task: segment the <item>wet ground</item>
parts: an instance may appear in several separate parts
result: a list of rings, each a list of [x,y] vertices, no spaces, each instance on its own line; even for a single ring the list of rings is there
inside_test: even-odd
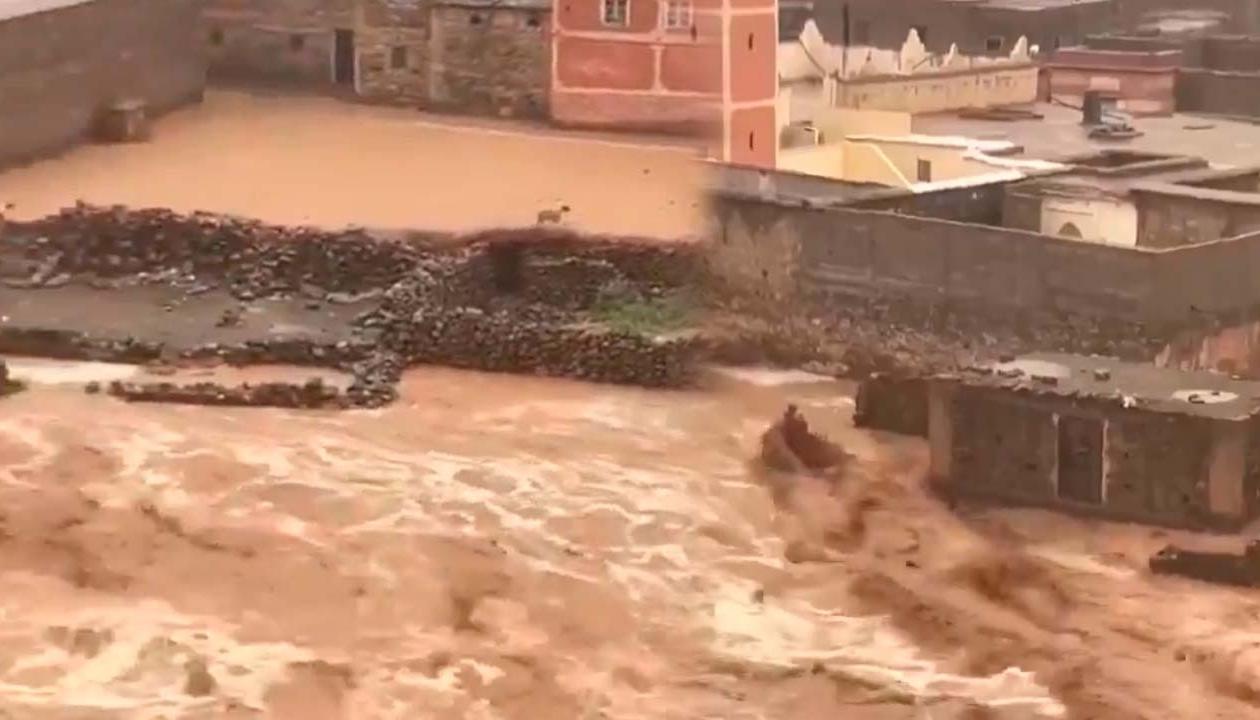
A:
[[[1146,556],[1178,533],[1077,521],[1037,511],[956,516],[921,491],[926,450],[918,441],[873,435],[850,427],[852,387],[816,378],[745,371],[691,392],[660,392],[435,369],[410,371],[399,404],[382,410],[329,413],[129,405],[51,382],[49,365],[22,361],[13,368],[33,386],[0,404],[0,709],[19,718],[409,718],[807,719],[1242,718],[1256,715],[1260,669],[1260,597],[1145,573]],[[788,400],[796,400],[813,425],[857,454],[857,465],[834,495],[815,482],[765,475],[749,464],[760,434]],[[58,377],[87,378],[101,367],[70,365]]]
[[[97,289],[79,282],[53,288],[21,289],[0,286],[0,328],[27,328],[88,333],[97,338],[123,339],[128,337],[167,344],[173,349],[189,349],[212,343],[229,344],[280,339],[302,339],[329,344],[357,338],[351,320],[380,301],[368,299],[343,304],[318,301],[299,296],[267,298],[243,302],[220,289],[189,296],[184,289],[163,285],[136,285],[113,289]],[[225,311],[231,314],[232,323],[222,323]]]
[[[696,234],[701,170],[695,160],[698,150],[684,143],[653,138],[562,133],[541,128],[464,118],[436,117],[409,110],[362,106],[320,97],[254,95],[240,92],[210,91],[202,105],[182,110],[159,121],[150,142],[117,146],[84,145],[60,157],[0,173],[0,207],[12,203],[5,216],[31,220],[82,200],[92,203],[171,208],[178,211],[206,210],[246,216],[274,223],[455,231],[535,224],[539,210],[571,207],[565,223],[585,231],[667,238]]]

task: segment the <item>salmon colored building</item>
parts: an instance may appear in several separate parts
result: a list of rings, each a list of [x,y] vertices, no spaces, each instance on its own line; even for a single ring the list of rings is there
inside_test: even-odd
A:
[[[776,0],[556,0],[552,16],[553,59],[550,105],[553,122],[563,126],[673,132],[704,133],[712,140],[712,154],[730,162],[774,164],[777,25]]]
[[[779,141],[776,120],[778,89],[777,53],[778,49],[778,0],[713,0],[721,2],[722,34],[722,144],[721,159],[725,162],[769,168],[776,167]]]

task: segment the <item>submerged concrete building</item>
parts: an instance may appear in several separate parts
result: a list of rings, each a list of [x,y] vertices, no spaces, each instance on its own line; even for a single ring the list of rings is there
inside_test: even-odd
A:
[[[1165,525],[1234,529],[1260,513],[1260,383],[1236,380],[1220,374],[1171,370],[1095,357],[1047,354],[1026,357],[931,380],[929,391],[928,424],[932,483],[946,495],[1007,503],[1047,507]]]
[[[1,0],[0,11],[0,165],[31,159],[73,145],[89,134],[111,106],[126,102],[142,107],[152,115],[201,99],[205,80],[205,62],[199,35],[199,0]]]

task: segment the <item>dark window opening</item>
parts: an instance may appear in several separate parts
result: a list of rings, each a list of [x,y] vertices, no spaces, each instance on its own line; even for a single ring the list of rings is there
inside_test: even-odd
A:
[[[985,42],[985,50],[988,52],[1001,52],[1004,47],[1004,38],[1000,36],[989,36]]]
[[[931,182],[932,178],[932,166],[930,160],[918,159],[916,168],[917,174],[917,180],[920,182]]]
[[[1059,230],[1057,234],[1062,237],[1081,239],[1083,236],[1079,228],[1073,222],[1066,222]]]
[[[519,247],[511,246],[499,246],[491,249],[490,255],[493,283],[497,292],[504,294],[516,294],[523,288],[522,265],[522,254]]]
[[[527,18],[526,23],[528,27],[533,28],[537,28],[541,26],[541,20],[538,13],[530,13]]]
[[[407,66],[408,55],[406,46],[395,46],[391,48],[390,60],[390,64],[393,69],[401,69]]]
[[[215,27],[210,30],[209,35],[209,42],[214,46],[223,46],[225,38],[224,32],[221,28]]]
[[[754,48],[754,34],[750,33],[747,38],[747,46],[750,51]]]
[[[300,34],[295,34],[290,36],[289,41],[289,49],[294,52],[299,52],[303,50],[305,46],[305,36]]]
[[[1103,424],[1100,419],[1062,416],[1058,422],[1058,467],[1057,494],[1060,499],[1096,505],[1103,503],[1102,478],[1103,470],[1102,466]]]
[[[755,133],[751,132],[748,135],[748,146],[750,151],[755,150]]]
[[[470,14],[469,21],[471,25],[479,25],[482,23],[483,19],[480,13],[475,12]]]

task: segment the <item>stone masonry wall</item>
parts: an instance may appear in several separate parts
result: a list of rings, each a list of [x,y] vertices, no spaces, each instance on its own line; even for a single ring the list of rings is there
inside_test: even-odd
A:
[[[356,80],[342,88],[368,101],[484,115],[546,117],[551,64],[549,4],[542,0],[513,0],[505,3],[488,0],[209,0],[203,33],[209,48],[211,78],[223,82],[291,85],[325,89],[334,87],[333,65],[336,30],[353,34]]]
[[[372,302],[354,321],[357,340],[323,347],[308,341],[271,341],[181,349],[184,358],[214,357],[233,363],[277,362],[337,367],[352,373],[356,381],[344,395],[321,388],[226,389],[209,386],[187,391],[165,386],[111,388],[111,392],[137,400],[166,398],[215,404],[379,405],[394,398],[393,384],[407,363],[434,363],[496,371],[536,373],[611,382],[670,387],[691,383],[701,346],[688,334],[665,336],[616,328],[601,321],[591,306],[609,289],[626,299],[649,298],[677,290],[699,273],[695,247],[623,238],[583,237],[557,229],[528,228],[485,232],[428,246],[380,238],[366,232],[330,232],[309,228],[285,228],[207,214],[186,216],[162,210],[136,211],[81,206],[34,223],[10,224],[0,239],[0,281],[17,288],[57,287],[77,280],[105,290],[157,283],[184,290],[189,298],[220,287],[243,302],[266,297],[313,296],[334,304]],[[7,326],[0,329],[0,351],[98,360],[149,361],[165,355],[162,343],[143,338],[97,338],[79,333]]]
[[[80,141],[90,132],[101,110],[112,101],[135,98],[147,101],[152,112],[162,112],[201,98],[205,79],[205,61],[199,36],[198,0],[99,0],[0,21],[0,142],[0,166],[54,152]]]
[[[431,87],[429,101],[432,106],[488,115],[507,115],[542,118],[547,116],[551,60],[549,9],[545,7],[486,6],[471,2],[467,4],[446,3],[435,6],[432,22]]]
[[[363,0],[363,11],[357,34],[358,68],[358,92],[364,98],[392,103],[422,105],[428,97],[428,80],[430,20],[431,11],[427,3],[407,3],[394,0]]]

